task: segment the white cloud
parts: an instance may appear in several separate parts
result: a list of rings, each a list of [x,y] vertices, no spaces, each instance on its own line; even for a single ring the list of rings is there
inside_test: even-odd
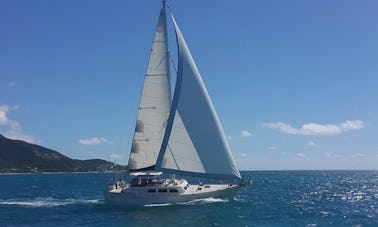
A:
[[[275,146],[271,146],[267,148],[270,150],[275,150],[279,149]]]
[[[269,128],[278,130],[284,133],[296,135],[333,135],[340,134],[347,131],[353,130],[357,130],[361,129],[365,127],[364,122],[360,120],[355,120],[353,121],[346,121],[340,124],[324,124],[310,123],[304,124],[299,128],[295,128],[288,124],[282,122],[274,123],[269,123],[263,124],[263,126]]]
[[[353,158],[361,158],[367,156],[365,154],[359,153],[353,153],[355,154],[351,154],[350,157]]]
[[[346,121],[339,126],[345,131],[350,130],[358,130],[364,128],[364,122],[360,120],[357,120],[353,121]]]
[[[0,105],[0,125],[7,125],[9,121],[8,116],[7,118],[7,114],[9,111],[9,107],[6,105]]]
[[[281,131],[290,134],[297,134],[298,130],[289,125],[285,123],[279,122],[275,123],[264,123],[263,126],[268,128],[280,130]]]
[[[20,109],[20,106],[16,106],[10,107],[7,105],[0,105],[0,125],[7,127],[11,128],[10,129],[4,133],[4,136],[10,139],[19,140],[25,141],[30,143],[34,143],[37,141],[31,136],[23,133],[22,130],[21,124],[18,122],[9,118],[8,115],[11,111],[14,111]]]
[[[306,143],[306,145],[312,147],[317,146],[317,144],[315,142],[311,141],[310,141]]]
[[[248,131],[244,130],[242,132],[241,130],[240,136],[243,138],[251,137],[252,135],[252,133]]]
[[[8,105],[1,105],[0,108],[0,125],[3,125],[11,127],[12,130],[20,130],[21,128],[20,124],[16,121],[9,119],[8,114],[11,110],[15,110],[19,109],[19,106],[15,106],[10,108]]]
[[[308,156],[302,153],[296,153],[296,157],[303,160],[308,160],[309,159]]]
[[[24,134],[22,132],[15,130],[11,130],[4,133],[4,136],[10,139],[17,140],[25,141],[26,142],[31,143],[35,143],[37,142],[32,136]],[[42,141],[37,141],[40,142]]]
[[[108,140],[102,137],[92,137],[90,138],[80,139],[77,141],[81,144],[86,145],[95,145],[106,144],[110,144],[112,143]]]

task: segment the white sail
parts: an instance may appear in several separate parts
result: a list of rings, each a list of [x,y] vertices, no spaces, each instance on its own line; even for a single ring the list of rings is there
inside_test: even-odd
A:
[[[236,165],[221,125],[202,79],[181,33],[172,15],[178,46],[178,73],[171,111],[168,122],[162,145],[156,165],[157,170],[174,173],[183,173],[188,175],[215,178],[241,178],[240,173]]]
[[[248,185],[249,181],[240,180],[240,183],[192,184],[185,179],[177,179],[173,176],[168,179],[157,179],[163,172],[170,173],[178,173],[184,175],[223,179],[241,179],[240,173],[236,165],[215,110],[196,66],[176,22],[172,18],[176,34],[178,49],[178,69],[174,96],[171,103],[166,21],[165,14],[166,0],[162,0],[163,6],[161,11],[148,66],[135,129],[132,149],[129,160],[129,168],[134,171],[130,175],[131,181],[118,180],[107,185],[105,192],[105,201],[121,205],[140,205],[170,203],[181,203],[209,197],[227,197],[239,187]]]
[[[169,115],[171,100],[169,60],[168,44],[166,20],[165,5],[163,4],[160,14],[153,42],[148,65],[144,81],[144,85],[139,107],[136,125],[130,154],[128,164],[129,169],[133,170],[149,168],[153,167],[156,162],[164,134],[167,120]]]

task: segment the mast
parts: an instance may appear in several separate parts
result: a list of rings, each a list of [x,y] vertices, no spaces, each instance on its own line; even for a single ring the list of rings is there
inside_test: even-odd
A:
[[[157,25],[152,45],[152,47],[146,72],[144,79],[143,89],[138,110],[138,114],[128,164],[129,169],[132,171],[153,169],[159,152],[163,136],[165,132],[166,122],[169,114],[171,103],[171,91],[168,43],[166,19],[166,1],[163,0]]]

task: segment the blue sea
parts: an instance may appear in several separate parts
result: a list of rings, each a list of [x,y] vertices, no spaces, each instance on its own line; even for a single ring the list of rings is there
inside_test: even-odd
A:
[[[254,183],[248,187],[242,188],[230,198],[207,198],[180,204],[162,204],[158,206],[149,206],[137,208],[117,207],[104,203],[103,189],[112,175],[102,173],[26,174],[0,175],[0,226],[378,226],[378,171],[247,171],[242,173],[243,178],[252,179]]]

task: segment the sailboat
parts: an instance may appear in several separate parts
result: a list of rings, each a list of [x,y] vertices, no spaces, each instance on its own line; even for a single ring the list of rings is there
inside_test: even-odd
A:
[[[109,202],[130,205],[138,205],[185,202],[201,198],[226,196],[236,189],[249,183],[242,179],[218,117],[204,83],[173,15],[171,15],[177,41],[178,57],[177,76],[173,98],[171,98],[170,61],[166,16],[166,1],[163,0],[151,51],[138,111],[137,119],[128,164],[131,180],[127,183],[121,180],[110,183],[105,191],[105,199]],[[185,179],[177,179],[175,174],[192,177],[218,179],[235,183],[207,184],[191,184]],[[168,178],[161,178],[163,173],[170,174]]]

